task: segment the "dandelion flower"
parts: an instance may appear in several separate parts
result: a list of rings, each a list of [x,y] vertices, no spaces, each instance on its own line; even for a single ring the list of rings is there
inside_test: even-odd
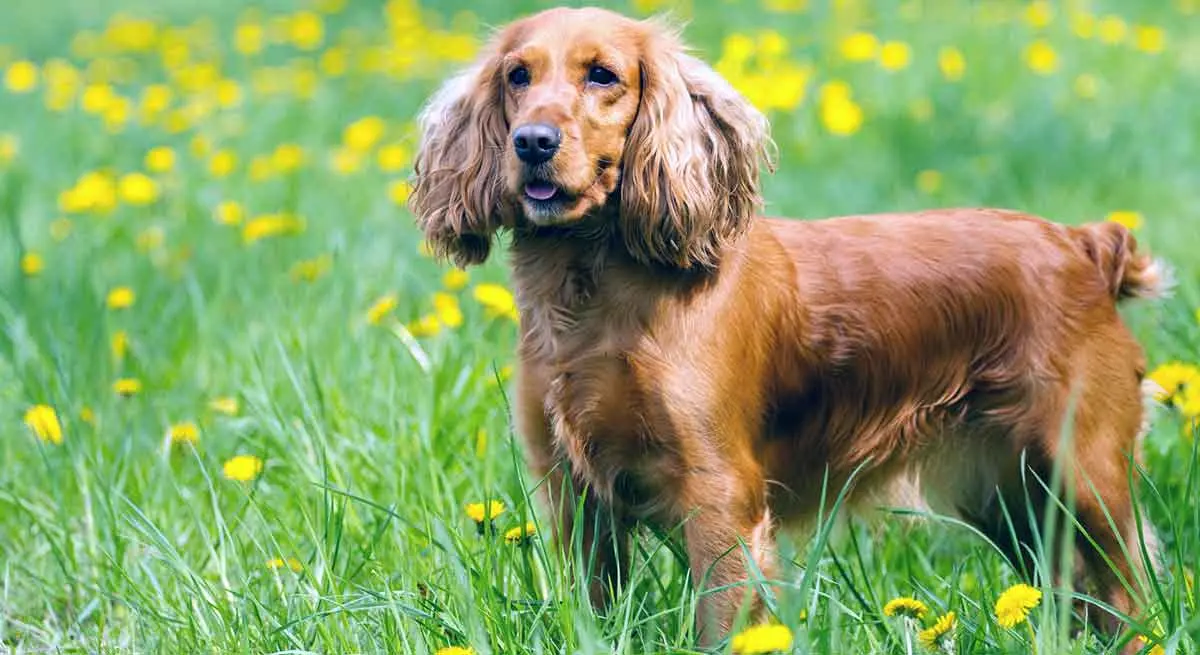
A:
[[[471,648],[467,647],[450,646],[438,649],[435,653],[435,655],[475,655],[475,651]]]
[[[847,95],[837,94],[832,94],[823,99],[820,105],[820,114],[821,120],[827,131],[837,136],[849,136],[859,131],[863,122],[863,112],[860,106]]]
[[[264,239],[277,236],[301,233],[305,227],[303,221],[291,214],[268,214],[255,217],[247,222],[242,229],[243,242],[247,244],[252,244]]]
[[[1044,28],[1050,24],[1054,17],[1054,10],[1051,4],[1045,0],[1035,0],[1026,7],[1025,16],[1026,22],[1032,27],[1036,29]]]
[[[279,558],[277,557],[267,560],[266,565],[270,570],[277,570],[286,567],[295,573],[299,573],[303,571],[303,565],[296,557]]]
[[[300,11],[291,17],[288,27],[288,36],[294,46],[302,50],[314,50],[320,46],[323,40],[324,28],[323,21],[319,15],[310,11]]]
[[[1200,385],[1200,368],[1192,365],[1179,362],[1167,362],[1149,373],[1148,378],[1159,386],[1162,392],[1155,396],[1159,402],[1167,402],[1185,387],[1194,383]],[[1200,309],[1196,320],[1200,321]]]
[[[352,151],[361,152],[367,151],[373,148],[383,136],[387,125],[384,120],[377,116],[367,116],[351,123],[345,129],[343,133],[343,144]]]
[[[1004,591],[997,600],[994,608],[998,623],[1004,628],[1012,628],[1027,620],[1030,611],[1038,605],[1042,596],[1042,591],[1026,584],[1017,584]]]
[[[174,150],[168,147],[163,146],[159,146],[148,151],[144,159],[144,164],[147,170],[154,173],[163,173],[171,171],[174,167],[176,162],[176,155]]]
[[[239,23],[234,30],[234,47],[241,55],[253,55],[261,52],[264,46],[264,31],[261,25],[254,23]]]
[[[510,529],[505,532],[504,537],[505,542],[509,544],[516,544],[527,543],[537,532],[535,523],[531,521],[526,523],[522,526],[517,526]]]
[[[885,615],[890,617],[898,615],[911,617],[919,619],[924,617],[928,610],[927,606],[922,602],[914,598],[908,597],[898,597],[891,600],[884,606],[883,611]]]
[[[209,404],[209,407],[212,411],[229,416],[236,416],[239,411],[239,403],[237,399],[233,397],[221,397],[213,399]]]
[[[1162,28],[1155,26],[1139,26],[1135,28],[1135,47],[1141,51],[1150,54],[1157,54],[1162,52],[1165,47],[1165,34]]]
[[[199,432],[197,425],[193,422],[188,421],[175,424],[170,426],[168,430],[168,435],[169,441],[173,444],[194,444],[198,442]]]
[[[902,70],[907,67],[911,59],[911,49],[907,43],[896,41],[890,41],[883,44],[879,51],[879,63],[885,70],[894,71]]]
[[[377,325],[382,322],[384,318],[391,314],[398,305],[397,297],[393,294],[387,294],[377,299],[368,309],[366,313],[366,320],[369,325]]]
[[[325,275],[331,269],[333,261],[331,255],[324,254],[314,258],[298,261],[289,269],[289,276],[294,281],[298,281],[313,282]]]
[[[135,291],[125,285],[111,289],[106,298],[106,303],[109,308],[113,310],[127,309],[133,305],[136,299]]]
[[[747,628],[734,637],[731,644],[733,652],[744,655],[755,655],[788,650],[792,647],[793,639],[792,633],[786,626],[775,624],[764,624]]]
[[[1042,75],[1049,75],[1055,72],[1058,68],[1058,61],[1057,54],[1053,47],[1046,41],[1038,40],[1029,45],[1025,51],[1025,57],[1027,65],[1037,74]]]
[[[43,404],[38,404],[29,408],[24,415],[24,423],[35,435],[41,441],[57,445],[62,443],[63,437],[61,425],[56,412],[53,407]]]
[[[208,162],[209,173],[216,178],[223,178],[228,176],[236,169],[237,163],[237,158],[236,154],[228,150],[220,150],[211,157]]]
[[[115,380],[112,386],[114,392],[118,395],[124,397],[132,397],[141,391],[143,387],[141,381],[135,378],[122,378]]]
[[[442,278],[442,283],[445,288],[450,291],[458,291],[465,288],[469,280],[469,273],[460,269],[451,269],[444,274]]]
[[[45,269],[45,263],[41,255],[35,252],[27,252],[22,257],[20,261],[20,267],[23,274],[30,277],[39,275]]]
[[[940,641],[954,628],[956,621],[956,616],[955,612],[951,611],[940,617],[932,626],[919,632],[917,636],[921,644],[931,650],[937,647]]]
[[[39,74],[36,64],[27,60],[19,60],[9,65],[5,72],[5,86],[11,92],[21,94],[30,92],[37,86]]]
[[[953,47],[944,47],[939,50],[938,61],[939,68],[944,78],[948,81],[954,82],[959,80],[964,76],[966,65],[966,60],[961,50]]]
[[[506,511],[506,507],[503,502],[492,500],[486,505],[483,503],[470,503],[465,506],[465,510],[467,514],[474,522],[479,523],[493,520]]]
[[[1106,15],[1099,20],[1096,25],[1096,34],[1100,41],[1106,44],[1115,45],[1124,41],[1128,32],[1128,25],[1121,17],[1114,15]]]
[[[866,32],[855,32],[844,37],[839,44],[839,50],[842,57],[848,61],[867,61],[875,57],[879,47],[879,41],[874,35]]]
[[[306,160],[306,154],[303,148],[297,144],[291,143],[285,143],[276,147],[271,156],[271,164],[275,170],[286,173],[294,171],[303,166]]]
[[[517,316],[517,311],[514,298],[510,291],[498,284],[485,283],[474,286],[473,294],[475,300],[485,307],[490,316],[507,316],[516,320]]]
[[[118,330],[112,334],[110,341],[110,348],[113,361],[118,363],[124,360],[127,354],[129,345],[129,337],[127,332],[123,330]]]
[[[1143,222],[1142,214],[1135,211],[1122,210],[1109,213],[1105,220],[1120,224],[1131,230],[1140,228]]]
[[[218,222],[225,225],[235,226],[241,224],[245,214],[244,210],[240,204],[234,201],[223,201],[218,204],[214,213],[215,219]]]
[[[232,457],[223,464],[223,474],[225,478],[236,481],[247,482],[254,480],[261,474],[264,466],[263,460],[257,456],[244,454]]]
[[[121,200],[131,205],[140,206],[148,205],[156,201],[159,195],[158,185],[153,179],[142,173],[134,173],[125,174],[119,179],[118,187]]]
[[[19,152],[19,142],[16,136],[12,134],[4,133],[0,135],[0,165],[12,162],[17,156]]]
[[[411,193],[411,187],[408,182],[401,180],[397,180],[388,185],[388,196],[394,204],[401,207],[405,206]]]
[[[463,322],[463,316],[456,297],[448,293],[442,292],[436,292],[433,297],[433,303],[439,322],[449,328],[456,328],[461,326]]]
[[[415,337],[419,338],[436,336],[441,330],[442,325],[436,314],[427,314],[419,319],[411,322],[406,325],[406,329]]]
[[[410,155],[404,146],[397,144],[390,144],[380,148],[376,156],[377,163],[381,171],[390,173],[399,171],[408,163]]]

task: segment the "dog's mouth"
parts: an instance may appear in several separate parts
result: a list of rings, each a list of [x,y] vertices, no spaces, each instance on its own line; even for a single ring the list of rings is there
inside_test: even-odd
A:
[[[526,199],[539,203],[544,203],[552,201],[563,194],[559,187],[547,181],[539,180],[534,180],[526,183],[524,187],[524,194]]]

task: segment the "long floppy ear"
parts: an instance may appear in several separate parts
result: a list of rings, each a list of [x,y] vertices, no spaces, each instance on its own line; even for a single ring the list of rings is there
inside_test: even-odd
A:
[[[626,247],[637,260],[685,269],[716,267],[726,246],[744,232],[760,207],[759,162],[772,166],[773,147],[766,118],[705,63],[687,54],[675,33],[656,22],[646,22],[648,33],[641,62],[641,103],[623,155],[620,197],[620,225]]]
[[[488,52],[478,64],[447,81],[429,102],[420,115],[421,140],[414,166],[414,179],[409,204],[435,255],[452,258],[458,266],[482,263],[488,256],[495,232],[501,227],[502,181],[502,156],[507,131],[503,111],[498,60],[495,54]]]

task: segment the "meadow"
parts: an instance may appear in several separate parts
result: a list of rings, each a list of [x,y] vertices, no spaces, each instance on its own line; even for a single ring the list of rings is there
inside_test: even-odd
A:
[[[540,1],[265,0],[252,6],[231,0],[18,0],[5,4],[0,39],[0,653],[694,653],[693,594],[669,533],[642,534],[630,587],[599,617],[571,581],[538,507],[507,412],[517,316],[502,256],[464,273],[430,258],[405,206],[418,108],[449,72],[471,60],[492,26],[551,4]],[[996,600],[1021,578],[982,537],[946,518],[851,525],[834,539],[781,540],[782,579],[769,632],[752,633],[724,650],[812,653],[1106,653],[1135,638],[1147,653],[1196,653],[1200,632],[1192,575],[1200,556],[1200,456],[1195,438],[1200,399],[1200,1],[718,0],[677,4],[635,0],[602,4],[640,16],[670,9],[687,21],[686,39],[771,118],[781,165],[765,182],[768,212],[802,219],[861,212],[985,205],[1022,209],[1065,222],[1119,220],[1177,271],[1173,297],[1126,311],[1163,389],[1136,495],[1162,542],[1163,566],[1146,592],[1150,604],[1118,643],[1093,633],[1071,618],[1071,590],[1040,576],[1027,615],[997,617]]]

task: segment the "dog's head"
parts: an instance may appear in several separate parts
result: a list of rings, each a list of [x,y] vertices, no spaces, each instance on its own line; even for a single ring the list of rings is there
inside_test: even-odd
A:
[[[610,221],[631,254],[640,261],[681,268],[714,267],[724,246],[743,232],[759,205],[759,163],[770,158],[767,120],[707,65],[686,53],[675,33],[659,21],[637,21],[600,9],[555,9],[515,22],[499,32],[477,63],[445,84],[421,114],[422,140],[415,166],[411,207],[434,250],[464,265],[486,260],[494,233],[501,228],[565,226],[586,221]]]

